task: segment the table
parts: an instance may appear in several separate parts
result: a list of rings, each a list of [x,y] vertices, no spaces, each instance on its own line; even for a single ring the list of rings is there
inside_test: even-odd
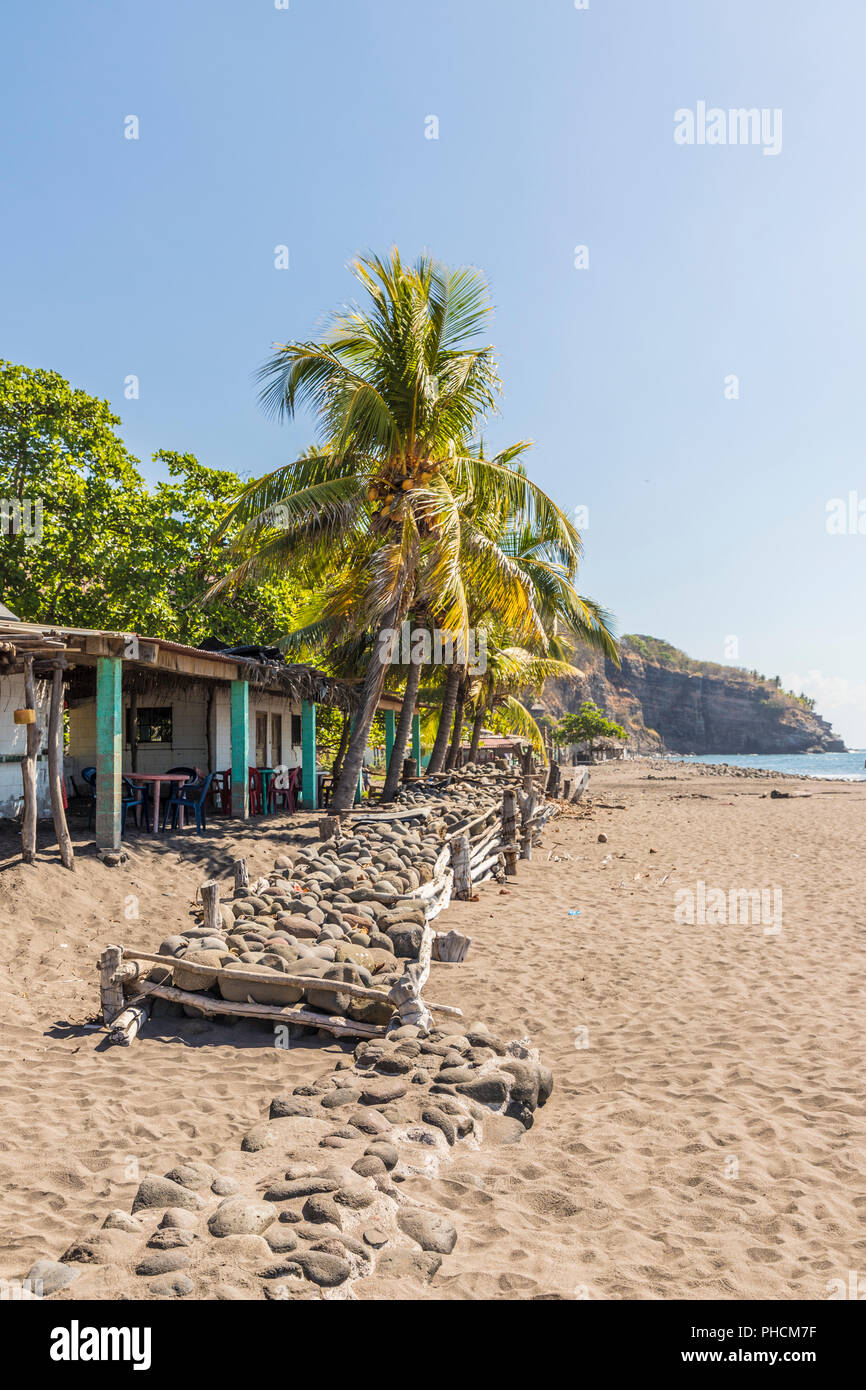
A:
[[[262,784],[262,814],[269,815],[269,786],[271,778],[276,775],[276,769],[272,767],[263,767],[256,770],[260,773]]]
[[[132,783],[152,784],[153,806],[153,825],[151,833],[155,835],[159,833],[159,812],[161,783],[166,782],[170,783],[185,784],[190,780],[187,774],[177,774],[155,773],[148,774],[135,772],[122,774]],[[178,824],[179,828],[183,828],[183,808],[180,808]]]

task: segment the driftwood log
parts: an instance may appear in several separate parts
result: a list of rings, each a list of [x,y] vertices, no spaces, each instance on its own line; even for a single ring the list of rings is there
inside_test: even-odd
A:
[[[433,1019],[421,996],[422,990],[430,972],[434,933],[428,922],[424,930],[417,960],[406,967],[402,978],[389,990],[389,997],[395,1008],[395,1017],[388,1026],[392,1029],[396,1026],[413,1025],[425,1034],[433,1030]]]
[[[218,968],[185,961],[182,956],[178,958],[151,953],[132,948],[124,948],[122,954],[132,961],[143,961],[164,966],[169,970],[174,966],[185,972],[205,976],[238,980],[252,984],[287,984],[335,994],[346,994],[352,997],[388,1002],[391,998],[388,991],[341,981],[337,981],[280,972],[276,974],[256,971],[241,971],[227,967]],[[431,1003],[429,1007],[433,1011],[452,1017],[461,1018],[463,1013],[459,1008]],[[136,984],[143,984],[137,978]]]
[[[294,1007],[224,1001],[209,995],[187,991],[143,979],[138,986],[142,993],[192,1007],[206,1015],[230,1015],[314,1027],[339,1036],[376,1037],[385,1035],[385,1026],[360,1023],[341,1016],[330,1016]]]
[[[465,959],[471,944],[471,938],[451,929],[448,933],[435,933],[432,950],[432,959],[444,963],[458,963]]]
[[[249,884],[249,873],[247,860],[243,857],[235,860],[233,864],[234,886],[236,894],[239,890],[248,888]]]
[[[505,871],[507,876],[516,876],[518,854],[516,808],[516,793],[512,790],[507,790],[503,793],[502,812],[502,839],[505,858]]]
[[[468,836],[465,832],[452,838],[450,844],[451,860],[453,875],[453,889],[455,898],[459,900],[469,900],[471,896],[472,884],[470,861],[470,845]]]

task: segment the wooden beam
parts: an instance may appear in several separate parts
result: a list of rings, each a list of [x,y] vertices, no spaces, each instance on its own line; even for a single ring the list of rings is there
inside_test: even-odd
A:
[[[196,1008],[206,1015],[221,1014],[262,1019],[278,1023],[294,1023],[323,1030],[334,1034],[367,1038],[385,1036],[385,1026],[360,1023],[347,1018],[314,1013],[310,1010],[261,1004],[226,1002],[209,995],[191,992],[145,980],[138,982],[139,993],[166,999]]]
[[[275,975],[264,971],[242,971],[228,967],[217,968],[184,961],[183,956],[178,958],[141,951],[131,948],[124,948],[124,955],[127,960],[143,961],[166,966],[167,969],[177,968],[189,974],[241,981],[251,984],[287,984],[311,990],[388,1003],[390,997],[387,991],[345,982],[291,974],[279,972]],[[463,1018],[460,1008],[431,1003],[427,1006],[434,1011],[450,1017]],[[134,980],[135,988],[139,987],[141,980],[136,976]]]
[[[21,765],[23,783],[24,811],[22,827],[22,858],[25,863],[34,863],[36,855],[37,792],[37,759],[41,741],[42,731],[37,722],[26,724],[26,750]],[[26,707],[36,711],[35,685],[33,671],[33,657],[28,655],[24,657],[24,678]]]
[[[116,850],[120,848],[121,832],[122,715],[122,661],[119,657],[101,656],[97,662],[97,747],[96,810],[95,825],[97,847],[104,849]]]
[[[66,869],[74,871],[74,852],[66,821],[62,792],[63,746],[63,671],[61,665],[56,665],[52,674],[52,681],[48,739],[48,760],[49,788],[55,832],[57,837],[61,862]]]

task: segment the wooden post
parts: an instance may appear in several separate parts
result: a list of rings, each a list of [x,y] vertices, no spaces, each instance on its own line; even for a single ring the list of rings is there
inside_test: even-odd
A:
[[[416,775],[420,777],[422,768],[422,752],[421,739],[420,718],[420,714],[414,714],[412,721],[412,756],[416,763]]]
[[[531,848],[532,832],[531,823],[535,812],[536,798],[533,792],[527,792],[520,795],[521,827],[521,843],[520,858],[528,861],[531,860]]]
[[[121,836],[122,714],[122,659],[118,657],[98,657],[97,662],[97,762],[95,830],[97,847],[114,851],[120,848]]]
[[[394,746],[396,731],[396,720],[395,711],[391,710],[384,711],[385,733],[385,761],[386,771],[390,763],[391,754]]]
[[[468,835],[464,833],[453,837],[450,843],[451,859],[453,871],[453,888],[455,898],[466,901],[471,898],[470,844]]]
[[[233,866],[234,878],[234,886],[236,894],[241,889],[249,887],[249,874],[247,860],[244,858],[235,859]]]
[[[316,810],[318,805],[318,780],[316,734],[316,704],[305,700],[302,704],[302,803],[305,811]]]
[[[428,921],[423,930],[418,959],[407,965],[401,978],[389,991],[389,999],[394,1005],[397,1014],[388,1028],[410,1024],[418,1027],[425,1035],[433,1029],[433,1018],[420,995],[430,973],[434,932]]]
[[[249,686],[245,680],[232,680],[231,685],[231,749],[232,815],[244,819],[249,818]]]
[[[48,757],[49,787],[54,825],[63,867],[74,871],[74,852],[67,825],[62,795],[63,737],[63,668],[58,664],[53,668],[48,740]]]
[[[322,816],[318,822],[318,827],[319,839],[324,842],[333,839],[339,842],[341,831],[341,820],[339,816]]]
[[[99,961],[101,1007],[104,1021],[108,1026],[124,1009],[124,998],[120,968],[122,962],[123,952],[121,947],[112,945],[106,948]]]
[[[219,884],[217,880],[209,880],[202,884],[200,890],[203,908],[204,926],[215,933],[221,934],[223,929],[219,896]]]
[[[22,858],[25,863],[34,863],[36,855],[37,792],[37,759],[41,741],[41,727],[35,722],[26,726],[26,750],[21,765],[23,785],[24,809],[22,828]],[[32,656],[24,656],[25,701],[28,708],[36,709],[36,701]]]
[[[507,876],[516,876],[518,852],[516,818],[516,796],[514,790],[507,790],[503,793],[502,812],[502,837]]]

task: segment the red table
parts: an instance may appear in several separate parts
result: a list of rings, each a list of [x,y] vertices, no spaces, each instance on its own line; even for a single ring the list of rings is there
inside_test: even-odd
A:
[[[187,774],[133,773],[125,773],[124,776],[133,783],[145,783],[152,784],[153,821],[152,834],[159,834],[159,821],[160,789],[163,782],[182,784],[188,783],[190,779]],[[179,811],[178,827],[183,829],[183,807]]]

